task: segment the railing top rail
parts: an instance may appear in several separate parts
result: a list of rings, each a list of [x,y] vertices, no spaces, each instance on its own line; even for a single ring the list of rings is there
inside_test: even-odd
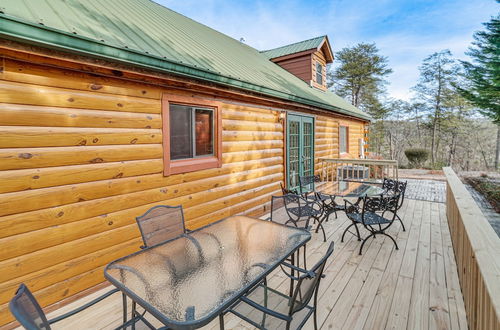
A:
[[[493,229],[484,215],[464,185],[454,171],[449,167],[442,168],[447,179],[448,186],[456,203],[458,211],[468,238],[478,266],[484,280],[484,284],[488,290],[497,315],[500,317],[500,239]]]
[[[319,158],[319,160],[324,162],[339,163],[363,163],[367,164],[384,165],[398,165],[398,161],[396,160],[386,160],[364,159],[357,159],[335,158]]]

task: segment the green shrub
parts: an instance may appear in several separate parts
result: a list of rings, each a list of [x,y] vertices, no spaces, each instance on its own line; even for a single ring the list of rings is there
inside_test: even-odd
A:
[[[421,168],[422,166],[428,158],[429,156],[429,151],[425,149],[417,148],[412,148],[414,149],[409,149],[405,150],[405,154],[408,160],[409,160],[410,166],[418,168]]]

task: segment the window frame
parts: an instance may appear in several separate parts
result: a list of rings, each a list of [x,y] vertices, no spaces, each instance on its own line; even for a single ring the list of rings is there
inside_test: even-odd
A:
[[[222,167],[222,117],[221,115],[222,103],[218,101],[196,97],[193,95],[188,96],[164,93],[162,97],[162,112],[163,154],[164,168],[163,172],[164,176],[192,172],[206,169]],[[213,109],[213,144],[214,150],[213,155],[196,156],[192,158],[178,159],[172,160],[170,156],[170,104],[206,109]]]
[[[340,155],[344,155],[349,153],[349,126],[347,125],[339,125],[339,130],[338,134],[339,138],[339,153]],[[341,134],[341,128],[345,128],[346,133],[345,136],[345,151],[342,151]]]
[[[323,74],[323,64],[318,61],[316,61],[316,75],[315,80],[316,78],[316,83],[322,86],[323,86],[324,79]],[[322,82],[318,81],[318,73],[319,73],[321,77],[321,81]],[[322,67],[321,68],[321,70],[318,70],[318,66]],[[321,72],[318,72],[319,71]]]

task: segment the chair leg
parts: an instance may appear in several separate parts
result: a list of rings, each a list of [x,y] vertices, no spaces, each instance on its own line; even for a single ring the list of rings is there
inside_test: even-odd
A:
[[[136,314],[136,302],[134,301],[132,301],[132,308],[131,315],[132,319],[131,317],[132,323],[132,330],[135,330],[135,324],[137,320],[134,321]]]
[[[219,320],[220,330],[224,330],[224,315],[222,312],[219,316]]]
[[[318,329],[317,320],[317,309],[315,308],[313,313],[314,325],[314,329],[316,330]]]
[[[345,234],[348,232],[349,228],[353,226],[355,224],[353,223],[347,227],[343,233],[341,239],[342,244],[344,241]]]
[[[307,269],[306,258],[306,245],[304,245],[303,248],[303,255],[304,265],[304,269]]]
[[[354,223],[354,227],[355,227],[357,233],[358,241],[361,241],[361,238],[359,230],[356,223]]]
[[[292,297],[293,295],[294,283],[292,279],[290,279],[290,292],[289,296]],[[295,253],[291,255],[291,264],[294,265],[294,258],[295,260],[294,255]],[[294,276],[294,270],[292,269],[290,269],[290,272],[291,276]]]
[[[322,225],[322,220],[318,219],[318,225],[315,232],[318,233],[320,228],[321,228],[321,229],[323,233],[324,238],[324,242],[326,242],[326,234],[323,226]]]
[[[370,237],[374,237],[376,236],[372,233],[373,234],[368,235],[363,241],[360,247],[359,254],[360,255],[362,255],[362,250],[365,244]]]
[[[125,294],[123,293],[122,294],[123,313],[123,324],[126,324],[127,322],[127,299]]]
[[[394,238],[388,234],[387,234],[384,232],[380,233],[390,238],[393,242],[395,246],[395,249],[398,250],[399,250],[398,246]]]
[[[396,215],[396,217],[400,222],[402,226],[403,231],[407,231],[405,229],[404,222],[403,224],[401,217],[400,219],[399,215]]]

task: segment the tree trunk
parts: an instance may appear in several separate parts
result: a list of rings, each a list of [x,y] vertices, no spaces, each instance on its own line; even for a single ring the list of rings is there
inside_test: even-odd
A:
[[[431,139],[431,159],[432,167],[434,166],[435,162],[435,145],[437,129],[437,125],[436,114],[433,121],[433,127]]]
[[[497,124],[497,132],[496,149],[495,162],[494,166],[495,170],[499,171],[500,153],[500,124]]]

